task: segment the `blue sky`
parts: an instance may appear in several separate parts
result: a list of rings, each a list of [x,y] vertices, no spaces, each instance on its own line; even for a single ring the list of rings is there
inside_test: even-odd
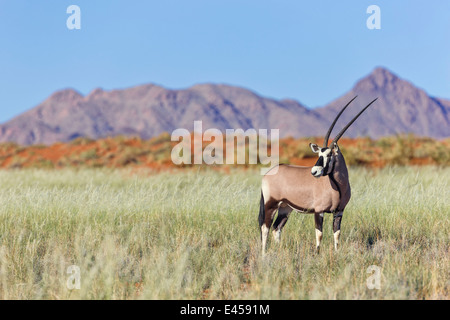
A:
[[[55,91],[65,88],[73,88],[85,94],[98,87],[106,90],[129,87],[146,83],[156,83],[168,88],[185,88],[198,83],[213,82],[243,86],[265,96],[276,98],[294,98],[309,107],[322,106],[351,89],[356,80],[368,74],[377,66],[384,66],[435,96],[450,99],[450,0],[418,1],[367,1],[363,0],[325,1],[208,0],[172,1],[72,0],[10,1],[0,0],[0,123],[4,122],[38,104]],[[367,7],[374,4],[381,8],[381,30],[370,30],[366,27]],[[73,3],[81,8],[81,30],[68,30],[66,9]]]

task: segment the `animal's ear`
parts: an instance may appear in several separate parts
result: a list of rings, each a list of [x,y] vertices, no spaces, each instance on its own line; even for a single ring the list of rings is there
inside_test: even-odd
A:
[[[318,153],[320,150],[320,149],[317,145],[317,144],[310,143],[310,147],[311,149],[314,153]]]
[[[336,142],[333,142],[332,148],[334,153],[337,154],[339,152],[339,148]]]

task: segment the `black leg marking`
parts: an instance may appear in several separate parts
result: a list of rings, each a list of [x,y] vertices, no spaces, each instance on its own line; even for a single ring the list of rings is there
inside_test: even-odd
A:
[[[287,222],[290,211],[288,212],[281,210],[281,207],[278,212],[278,215],[276,220],[275,221],[273,226],[274,230],[281,230]]]
[[[285,207],[279,207],[278,210],[278,214],[277,218],[274,223],[273,228],[274,228],[273,233],[274,239],[276,242],[280,242],[281,232],[288,219],[289,215],[292,211],[292,210],[293,209],[288,206],[283,206]]]
[[[277,207],[271,207],[266,204],[265,203],[264,208],[265,214],[263,222],[261,226],[261,232],[262,250],[262,254],[264,257],[267,242],[268,234],[271,226],[273,222],[273,218],[276,208]]]
[[[314,218],[315,216],[315,228],[320,231],[322,232],[323,222],[323,213],[315,213]]]
[[[333,224],[334,240],[335,250],[339,249],[338,248],[339,241],[340,235],[341,223],[343,212],[341,211],[336,213],[335,212],[333,219]]]
[[[339,213],[334,214],[333,221],[333,231],[334,233],[340,230],[341,226],[342,214],[342,212],[337,212]]]

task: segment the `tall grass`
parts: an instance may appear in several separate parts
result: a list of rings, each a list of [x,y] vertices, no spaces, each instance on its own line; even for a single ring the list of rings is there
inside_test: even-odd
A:
[[[257,171],[234,171],[229,175],[205,170],[151,175],[146,170],[135,173],[129,170],[85,169],[44,170],[40,169],[0,171],[0,299],[318,299],[449,299],[449,272],[450,197],[449,184],[450,168],[423,167],[419,168],[393,167],[374,171],[358,168],[351,168],[352,199],[344,214],[340,250],[335,254],[332,241],[331,216],[325,216],[324,238],[321,253],[316,255],[314,248],[314,218],[310,215],[292,214],[283,232],[281,246],[270,241],[267,257],[261,258],[257,219],[260,191],[260,177]],[[381,289],[370,290],[365,283],[371,274],[366,270],[371,264],[381,268]],[[67,267],[77,265],[81,272],[81,289],[69,289]]]

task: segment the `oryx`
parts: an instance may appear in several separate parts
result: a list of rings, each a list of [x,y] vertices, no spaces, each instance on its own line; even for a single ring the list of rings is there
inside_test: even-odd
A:
[[[278,171],[272,175],[266,173],[262,180],[262,188],[260,204],[259,223],[261,232],[262,250],[264,255],[268,234],[276,212],[278,209],[278,215],[273,226],[273,235],[276,242],[280,242],[280,234],[292,210],[308,213],[313,213],[315,217],[315,228],[317,252],[319,251],[322,234],[323,217],[324,213],[333,213],[334,246],[337,251],[339,241],[341,220],[344,210],[350,199],[351,193],[348,172],[344,158],[337,144],[339,139],[350,126],[376,99],[372,101],[362,110],[345,126],[328,147],[328,140],[333,128],[341,114],[356,97],[354,97],[337,115],[325,136],[323,147],[310,143],[311,150],[318,155],[318,159],[314,167],[306,167],[290,165],[278,165]]]

